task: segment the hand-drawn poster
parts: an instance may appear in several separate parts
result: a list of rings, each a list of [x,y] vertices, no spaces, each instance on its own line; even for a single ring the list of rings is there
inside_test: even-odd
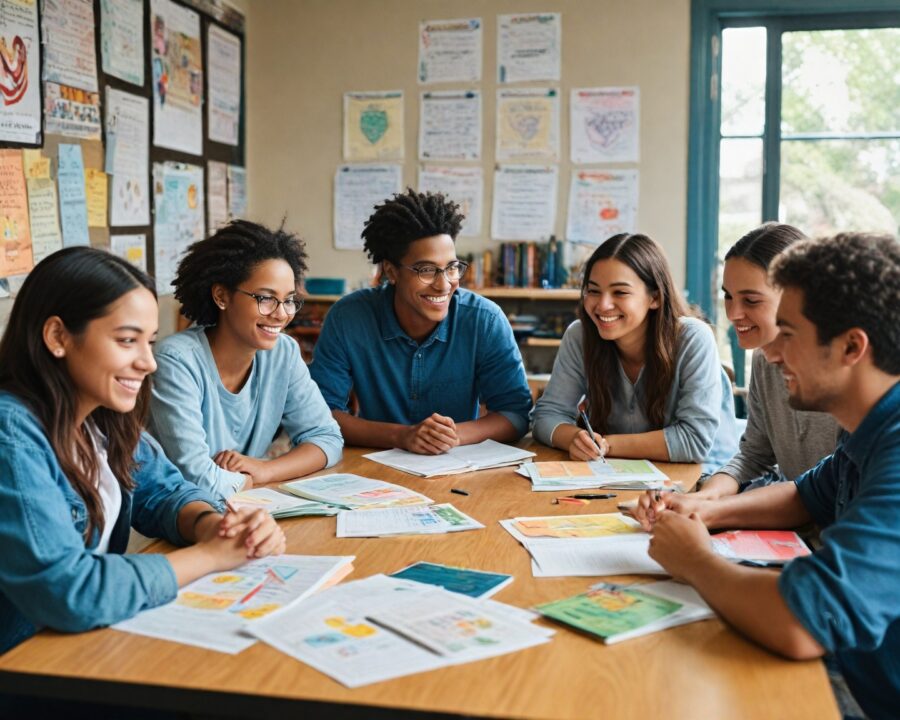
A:
[[[557,90],[550,88],[505,89],[497,90],[497,118],[496,155],[498,160],[527,159],[559,160],[559,99]]]
[[[197,155],[202,154],[202,121],[203,75],[199,14],[167,0],[151,0],[151,13],[150,20],[154,126],[153,141],[154,145]]]
[[[147,271],[146,252],[146,234],[127,234],[123,235],[110,235],[110,251],[114,254],[126,260],[133,265],[146,272]]]
[[[24,171],[26,179],[46,178],[50,179],[50,158],[43,156],[41,149],[23,149],[23,157]]]
[[[228,202],[228,218],[229,220],[246,218],[248,206],[246,175],[245,167],[233,165],[229,165],[227,170]]]
[[[100,0],[101,16],[101,57],[103,72],[137,85],[144,86],[144,63],[143,0]]]
[[[226,163],[210,160],[207,163],[207,197],[208,227],[210,235],[229,222],[227,182],[228,175]]]
[[[426,92],[421,95],[420,123],[419,128],[419,160],[479,160],[481,156],[481,95],[479,91],[461,91]]]
[[[403,160],[404,150],[404,134],[403,123],[404,107],[402,91],[388,91],[386,92],[352,92],[344,94],[344,126],[343,149],[344,160],[349,161]]]
[[[33,256],[35,264],[62,247],[62,237],[59,220],[57,202],[56,183],[48,177],[27,178],[28,203]]]
[[[28,205],[22,154],[22,150],[4,149],[0,151],[0,244],[0,277],[5,277],[30,271],[33,266],[32,243],[28,215]]]
[[[169,294],[173,292],[171,284],[175,276],[178,263],[187,247],[194,242],[203,239],[205,231],[204,218],[204,173],[202,167],[177,162],[166,162],[153,164],[154,214],[155,277],[158,294]]]
[[[491,237],[500,240],[546,240],[554,233],[558,186],[558,170],[556,166],[520,165],[505,165],[495,169]]]
[[[64,246],[89,245],[88,217],[87,210],[84,166],[81,146],[76,144],[59,144],[58,149],[58,174],[59,198],[63,240]]]
[[[46,127],[46,133],[86,139],[101,139],[101,117],[99,93],[48,81],[44,85],[44,100]]]
[[[419,67],[418,78],[420,83],[461,82],[465,83],[480,82],[482,73],[482,23],[480,18],[441,20],[421,21],[419,27]]]
[[[208,108],[208,136],[210,140],[234,146],[239,145],[239,134],[241,99],[241,42],[238,37],[210,23],[208,30],[208,85],[209,89]]]
[[[459,236],[476,237],[481,236],[483,199],[483,169],[479,166],[426,166],[419,169],[419,192],[439,192],[459,204],[461,213],[465,216]]]
[[[402,190],[402,166],[391,164],[383,165],[340,165],[335,173],[334,188],[334,246],[338,249],[363,249],[363,242],[361,236],[365,223],[374,211],[374,207]]]
[[[536,13],[534,14],[506,15],[498,16],[498,49],[497,53],[498,65],[498,83],[508,83],[530,81],[559,81],[561,62],[561,15],[557,13]]]
[[[600,88],[576,88],[571,91],[570,119],[571,125],[571,159],[573,163],[639,162],[639,87],[605,87]]]
[[[600,244],[614,234],[636,231],[638,196],[638,170],[575,170],[572,175],[569,197],[566,237],[568,241],[595,244]]]
[[[107,87],[106,106],[106,171],[112,176],[110,206],[110,226],[147,226],[150,222],[149,200],[150,196],[149,179],[149,104],[146,98],[109,87]]]
[[[37,0],[0,0],[0,141],[16,143],[37,144],[41,141],[40,57]]]
[[[101,170],[94,168],[85,168],[85,178],[86,200],[89,227],[107,227],[108,207],[108,176]]]
[[[41,0],[42,39],[45,47],[43,71],[43,80],[93,92],[98,92],[93,4],[93,0]]]

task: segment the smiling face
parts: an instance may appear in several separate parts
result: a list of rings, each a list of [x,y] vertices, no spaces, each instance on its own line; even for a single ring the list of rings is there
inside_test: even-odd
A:
[[[409,337],[417,341],[424,340],[447,315],[451,297],[459,286],[459,280],[451,281],[446,278],[444,273],[438,273],[429,285],[421,281],[414,270],[408,269],[429,265],[444,268],[450,263],[457,260],[454,241],[449,235],[441,234],[413,241],[398,265],[388,262],[384,263],[385,273],[395,288],[394,308],[399,324]]]
[[[256,299],[248,294],[274,297],[281,301],[298,297],[296,279],[290,264],[281,259],[267,259],[257,264],[246,279],[240,283],[236,291],[230,291],[220,285],[215,285],[212,290],[214,300],[222,310],[219,314],[218,328],[246,347],[256,350],[268,350],[274,347],[282,330],[294,316],[286,313],[281,303],[271,315],[261,315]]]
[[[591,269],[584,292],[584,308],[604,340],[615,341],[619,347],[642,347],[646,338],[648,312],[659,307],[658,299],[629,266],[616,259],[604,259],[596,262]]]
[[[156,299],[148,289],[140,287],[125,294],[111,305],[107,314],[88,323],[80,335],[63,334],[62,345],[65,352],[63,362],[75,388],[78,419],[82,420],[100,406],[125,414],[134,409],[141,387],[147,376],[157,368],[151,349],[158,330],[158,307]]]
[[[736,257],[725,262],[723,278],[723,288],[726,314],[736,331],[739,344],[743,349],[750,350],[768,345],[777,335],[776,314],[781,293],[769,284],[766,270],[744,258]]]

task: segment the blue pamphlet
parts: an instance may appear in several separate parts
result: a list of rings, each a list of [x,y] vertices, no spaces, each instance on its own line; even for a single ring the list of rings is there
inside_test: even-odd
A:
[[[513,575],[474,570],[425,562],[418,562],[392,574],[393,577],[439,586],[449,591],[460,593],[475,598],[489,597],[513,581]]]

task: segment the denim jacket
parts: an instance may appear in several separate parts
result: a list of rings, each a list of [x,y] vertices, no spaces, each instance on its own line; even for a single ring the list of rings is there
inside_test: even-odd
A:
[[[100,535],[96,528],[86,546],[83,533],[87,519],[86,507],[63,472],[40,422],[17,396],[0,391],[0,548],[0,654],[47,627],[66,632],[78,632],[112,624],[175,598],[179,587],[169,561],[162,554],[124,555],[131,525],[144,535],[163,538],[176,545],[186,544],[177,529],[177,514],[184,505],[195,500],[214,504],[208,493],[185,480],[150,437],[143,435],[135,452],[134,491],[123,493],[121,511],[111,535],[108,554],[94,554]]]

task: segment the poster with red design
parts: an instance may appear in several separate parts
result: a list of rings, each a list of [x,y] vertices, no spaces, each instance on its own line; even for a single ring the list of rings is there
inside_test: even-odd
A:
[[[0,0],[0,141],[27,144],[39,144],[41,139],[40,64],[37,0]]]

